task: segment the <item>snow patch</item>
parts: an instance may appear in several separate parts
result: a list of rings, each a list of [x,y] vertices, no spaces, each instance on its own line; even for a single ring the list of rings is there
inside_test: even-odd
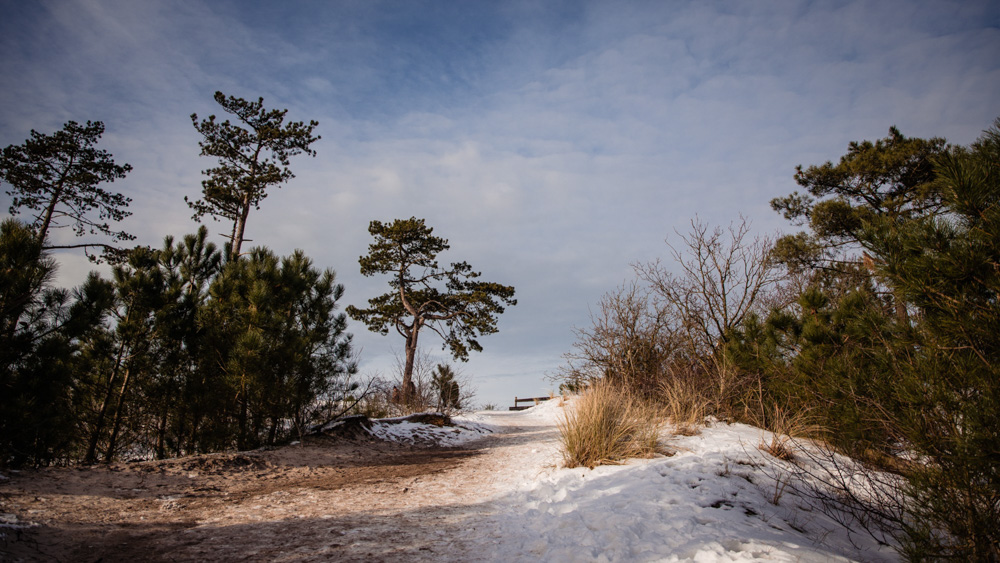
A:
[[[372,420],[370,433],[379,439],[413,445],[434,445],[446,447],[459,447],[481,438],[494,432],[496,428],[472,416],[468,417],[456,416],[451,419],[452,425],[439,426],[427,423],[418,423],[406,420],[402,418]]]

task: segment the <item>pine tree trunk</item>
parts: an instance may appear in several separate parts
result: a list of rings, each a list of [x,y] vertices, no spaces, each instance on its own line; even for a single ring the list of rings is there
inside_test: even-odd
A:
[[[271,423],[268,435],[267,445],[273,446],[275,442],[279,419],[276,417],[272,417]]]
[[[893,298],[897,320],[900,324],[904,326],[908,324],[908,314],[904,300],[902,298],[902,292],[897,288],[893,293]]]
[[[241,253],[242,243],[244,239],[245,227],[251,206],[249,193],[244,198],[242,205],[241,214],[236,225],[233,243],[232,259],[238,259]]]
[[[113,457],[117,439],[120,429],[123,408],[128,385],[130,381],[131,369],[127,368],[125,372],[120,393],[115,411],[114,423],[108,447],[105,456],[105,464],[110,463]]]
[[[190,454],[200,450],[199,446],[198,435],[199,430],[202,418],[202,416],[198,410],[194,410],[191,415],[191,426],[188,435],[188,441],[187,450]]]
[[[39,229],[37,236],[37,240],[40,245],[43,245],[48,230],[51,224],[52,217],[62,191],[65,178],[60,178],[54,191],[44,214],[43,222]],[[73,161],[72,159],[68,166],[72,166]]]
[[[165,437],[168,420],[169,410],[167,401],[165,401],[163,409],[160,415],[160,420],[158,425],[157,434],[156,453],[157,459],[166,459],[165,442]]]
[[[414,386],[412,382],[412,374],[414,367],[417,348],[417,344],[419,324],[415,322],[410,332],[407,336],[405,351],[406,357],[403,374],[402,389],[403,405],[410,406],[415,398],[412,391]]]
[[[240,403],[240,412],[238,422],[238,439],[237,448],[242,451],[247,449],[247,434],[248,430],[247,426],[248,422],[248,404],[246,396],[246,388],[245,384],[241,382]]]
[[[97,459],[96,450],[100,435],[103,431],[104,422],[113,391],[115,381],[121,366],[124,355],[125,346],[124,342],[120,344],[116,357],[115,363],[107,385],[107,389],[99,410],[98,417],[92,430],[87,451],[84,458],[84,464],[90,464],[95,463]],[[128,323],[128,315],[125,322]]]

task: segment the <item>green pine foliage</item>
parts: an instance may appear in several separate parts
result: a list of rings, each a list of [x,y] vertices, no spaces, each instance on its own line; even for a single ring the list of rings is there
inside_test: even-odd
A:
[[[439,412],[448,412],[462,408],[462,402],[460,384],[456,379],[456,375],[452,367],[446,364],[439,364],[436,368],[431,383],[436,395],[437,403],[436,407]]]
[[[816,414],[837,449],[905,477],[896,497],[912,499],[888,509],[872,507],[884,524],[887,517],[909,560],[1000,560],[1000,425],[1000,119],[971,147],[944,147],[943,141],[905,139],[893,129],[889,138],[875,143],[854,143],[840,164],[800,170],[796,178],[816,196],[835,196],[822,204],[788,197],[774,204],[790,217],[807,218],[813,233],[784,239],[785,248],[840,248],[849,243],[865,251],[864,260],[813,261],[812,282],[793,306],[772,312],[766,319],[751,318],[734,331],[726,355],[741,370],[758,378],[765,401]],[[800,268],[807,260],[785,261]]]
[[[892,381],[888,375],[893,359],[886,347],[893,341],[891,318],[883,305],[871,291],[853,292],[836,299],[814,286],[804,292],[793,307],[771,313],[765,320],[754,316],[733,332],[726,349],[727,358],[742,370],[757,378],[762,396],[743,396],[737,412],[753,412],[752,420],[769,428],[769,410],[759,406],[778,405],[793,412],[810,412],[828,432],[828,439],[843,452],[871,462],[881,463],[896,450],[897,438],[875,413],[885,406]]]
[[[498,316],[505,311],[505,306],[516,306],[515,287],[479,280],[480,275],[466,262],[453,263],[447,268],[440,267],[437,260],[438,253],[450,248],[447,240],[433,235],[433,228],[426,226],[424,219],[411,218],[387,223],[372,221],[368,228],[375,241],[369,245],[369,253],[359,259],[361,273],[366,276],[380,274],[389,275],[390,292],[370,299],[367,310],[349,305],[346,312],[354,319],[362,322],[372,331],[384,335],[392,329],[404,337],[406,357],[402,375],[403,403],[412,404],[411,386],[420,333],[425,328],[436,333],[455,359],[466,361],[470,351],[483,351],[478,337],[497,332]]]
[[[269,110],[263,107],[263,97],[254,102],[216,92],[213,98],[225,111],[238,119],[237,123],[216,120],[215,114],[201,121],[195,113],[191,115],[192,124],[203,137],[200,143],[201,155],[217,159],[218,166],[202,171],[208,177],[203,182],[203,197],[195,201],[184,198],[195,212],[193,219],[199,220],[206,215],[232,222],[229,257],[240,257],[250,210],[259,208],[261,201],[266,198],[270,187],[279,187],[295,176],[289,167],[291,157],[303,153],[313,156],[317,153],[309,147],[321,137],[312,135],[317,122],[285,122],[286,110]]]
[[[168,235],[161,249],[139,247],[117,253],[110,281],[92,274],[84,285],[73,291],[51,287],[56,262],[47,254],[49,233],[64,221],[78,233],[101,233],[119,241],[133,238],[104,222],[126,218],[129,198],[103,190],[99,184],[122,178],[132,167],[116,165],[111,155],[94,147],[104,129],[101,123],[71,123],[52,136],[35,133],[22,145],[7,147],[0,156],[0,179],[10,185],[12,215],[27,209],[35,215],[30,226],[8,218],[0,229],[0,467],[161,457],[274,444],[302,432],[354,389],[356,366],[344,314],[337,311],[344,291],[332,270],[318,270],[301,251],[280,258],[264,246],[240,252],[247,215],[267,195],[266,189],[292,179],[289,157],[311,151],[315,122],[284,122],[285,110],[264,110],[261,100],[250,102],[216,93],[216,100],[240,122],[191,119],[203,137],[202,154],[219,159],[219,166],[206,171],[205,199],[191,203],[198,215],[209,214],[233,221],[233,236],[224,254],[209,240],[206,228],[177,240]]]
[[[350,377],[357,371],[344,314],[336,311],[344,290],[331,270],[319,271],[301,251],[281,259],[265,248],[255,248],[244,258],[223,264],[205,229],[176,242],[169,236],[162,250],[137,249],[113,270],[112,281],[93,276],[74,293],[47,286],[52,264],[33,239],[31,230],[11,220],[4,224],[0,259],[19,268],[4,267],[4,325],[0,452],[4,465],[15,466],[173,456],[274,444],[301,432],[320,415],[319,409],[350,392]]]
[[[79,408],[76,376],[87,364],[79,352],[83,342],[98,332],[111,306],[113,295],[112,285],[92,274],[79,290],[72,292],[51,287],[51,279],[55,266],[32,229],[13,219],[7,219],[0,227],[0,330],[0,465],[20,466],[67,462],[75,459],[80,443],[77,427]]]
[[[899,226],[876,220],[866,225],[865,236],[883,259],[881,271],[918,314],[906,338],[912,354],[894,372],[899,384],[895,387],[901,407],[895,414],[908,443],[927,462],[913,467],[908,487],[915,500],[913,519],[905,524],[912,553],[984,561],[1000,560],[1000,461],[1000,118],[970,149],[956,148],[936,159],[937,183],[946,211]]]
[[[346,334],[346,315],[333,313],[344,290],[331,270],[321,272],[313,268],[311,261],[300,251],[281,260],[267,249],[255,248],[244,258],[227,264],[209,288],[211,297],[200,321],[208,328],[206,337],[215,350],[217,374],[232,400],[226,409],[236,428],[236,447],[244,449],[274,442],[296,429],[301,431],[309,420],[314,399],[332,393],[339,380],[357,371],[351,359],[350,336]]]
[[[28,139],[20,145],[11,145],[0,151],[0,179],[10,185],[6,193],[12,197],[9,211],[13,217],[26,209],[33,218],[30,224],[37,241],[47,248],[102,248],[106,257],[118,260],[121,250],[111,245],[97,242],[69,245],[50,245],[49,234],[56,229],[70,226],[76,235],[98,234],[110,237],[112,242],[133,240],[135,236],[123,231],[114,231],[108,221],[119,221],[132,214],[126,210],[131,200],[120,193],[111,192],[99,186],[125,177],[132,168],[129,164],[117,165],[109,152],[94,147],[105,130],[102,122],[87,122],[84,126],[70,120],[61,130],[49,135],[32,130]]]

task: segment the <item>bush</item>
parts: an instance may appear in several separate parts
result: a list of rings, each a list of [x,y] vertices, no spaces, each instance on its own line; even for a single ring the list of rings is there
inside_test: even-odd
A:
[[[640,457],[649,457],[657,451],[659,430],[662,424],[662,417],[660,409],[609,383],[600,381],[592,384],[567,410],[564,418],[559,424],[564,451],[564,460],[567,467],[585,466],[591,468],[603,464],[615,464],[627,458]]]

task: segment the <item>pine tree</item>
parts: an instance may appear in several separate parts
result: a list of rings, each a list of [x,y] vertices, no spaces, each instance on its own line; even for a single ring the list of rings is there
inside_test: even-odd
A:
[[[281,260],[266,248],[254,248],[245,259],[229,262],[211,284],[210,298],[200,322],[209,329],[206,336],[214,358],[214,367],[229,391],[228,415],[235,420],[236,447],[243,449],[263,443],[273,444],[288,421],[300,426],[307,417],[314,402],[340,379],[353,373],[357,369],[351,358],[350,335],[346,333],[346,316],[334,313],[344,288],[335,282],[335,274],[330,270],[319,272],[300,250]]]
[[[481,275],[464,262],[452,263],[449,269],[439,267],[436,255],[449,248],[448,240],[432,235],[433,229],[425,225],[424,220],[413,217],[406,220],[396,220],[388,224],[372,220],[368,230],[376,240],[369,245],[369,253],[359,259],[362,275],[389,274],[392,291],[369,300],[370,307],[364,310],[350,305],[346,310],[353,319],[364,322],[370,330],[385,335],[393,327],[405,340],[405,360],[402,385],[405,402],[409,403],[412,375],[420,331],[426,327],[440,336],[455,359],[467,360],[469,350],[480,351],[479,335],[496,333],[497,315],[504,313],[504,305],[515,306],[514,287],[476,280]]]
[[[251,209],[258,209],[270,186],[278,187],[294,177],[289,167],[290,157],[303,153],[315,156],[316,152],[308,147],[321,137],[311,135],[318,122],[285,122],[286,110],[268,110],[263,107],[263,97],[254,102],[216,92],[214,98],[226,112],[235,116],[239,121],[235,124],[228,121],[217,122],[215,114],[200,122],[196,113],[191,115],[192,124],[204,139],[199,143],[202,155],[218,159],[218,166],[202,171],[209,178],[203,181],[203,197],[195,201],[185,200],[195,212],[193,218],[198,222],[205,214],[232,222],[230,259],[240,256],[245,237],[246,224]]]
[[[814,270],[817,278],[856,277],[860,270],[870,276],[880,256],[861,233],[868,222],[878,220],[895,228],[922,217],[936,215],[942,208],[941,195],[936,185],[933,159],[947,149],[943,138],[922,139],[906,137],[892,126],[887,137],[874,141],[850,142],[847,153],[837,162],[796,168],[795,180],[808,194],[795,193],[771,200],[771,206],[794,224],[808,226],[809,231],[783,237],[776,243],[774,256],[794,269]],[[906,321],[906,304],[900,295],[894,295],[894,304],[898,321]]]
[[[152,355],[154,313],[162,307],[165,293],[163,277],[158,265],[156,253],[140,247],[130,252],[126,263],[115,266],[113,273],[115,292],[115,326],[112,335],[113,347],[106,371],[97,374],[96,387],[101,390],[96,416],[92,424],[84,463],[97,462],[98,444],[105,440],[104,462],[108,463],[114,458],[128,410],[135,403],[130,399],[138,381],[148,378],[154,370],[155,361]]]
[[[456,379],[454,371],[449,365],[443,364],[438,364],[434,373],[432,381],[432,386],[435,390],[437,395],[437,409],[441,412],[447,412],[453,409],[461,409],[461,392],[459,383]]]
[[[202,225],[196,234],[188,234],[178,241],[168,235],[159,254],[159,262],[164,275],[167,294],[162,308],[155,313],[155,342],[160,360],[157,376],[151,380],[151,389],[147,392],[148,402],[157,405],[157,435],[154,449],[159,457],[166,457],[168,448],[176,454],[199,450],[199,437],[203,424],[218,407],[223,393],[210,375],[211,351],[205,346],[204,337],[207,329],[198,323],[199,316],[208,299],[208,285],[222,268],[222,255],[208,239],[208,230]]]
[[[862,234],[881,258],[881,271],[919,314],[908,337],[912,354],[895,372],[895,389],[901,408],[891,411],[911,447],[926,462],[914,465],[907,475],[910,493],[915,499],[913,518],[904,522],[911,556],[986,561],[1000,561],[1000,534],[996,525],[1000,516],[1000,372],[1000,118],[970,149],[956,148],[934,159],[944,212],[907,223],[901,227],[881,218],[868,222]]]
[[[12,196],[10,214],[17,215],[23,208],[33,212],[34,218],[31,224],[37,241],[45,248],[103,248],[106,256],[117,259],[121,257],[119,249],[112,245],[96,242],[71,245],[48,245],[48,235],[53,228],[71,226],[78,237],[89,233],[109,236],[113,242],[133,240],[135,236],[123,231],[113,231],[108,221],[120,221],[132,214],[126,210],[131,200],[121,194],[107,191],[98,185],[123,178],[132,168],[129,164],[117,165],[109,152],[94,147],[104,132],[104,123],[88,121],[84,126],[70,120],[61,131],[48,135],[32,130],[30,138],[20,145],[11,145],[5,148],[0,156],[0,179],[11,185],[6,194]],[[68,220],[69,225],[60,224],[63,219]]]
[[[93,332],[100,331],[112,301],[112,286],[94,274],[77,290],[54,289],[49,283],[55,264],[43,249],[32,230],[11,218],[0,225],[0,362],[0,466],[43,465],[54,461],[75,459],[80,441],[77,402],[84,390],[79,388],[77,379],[81,369],[80,343],[91,338]]]

